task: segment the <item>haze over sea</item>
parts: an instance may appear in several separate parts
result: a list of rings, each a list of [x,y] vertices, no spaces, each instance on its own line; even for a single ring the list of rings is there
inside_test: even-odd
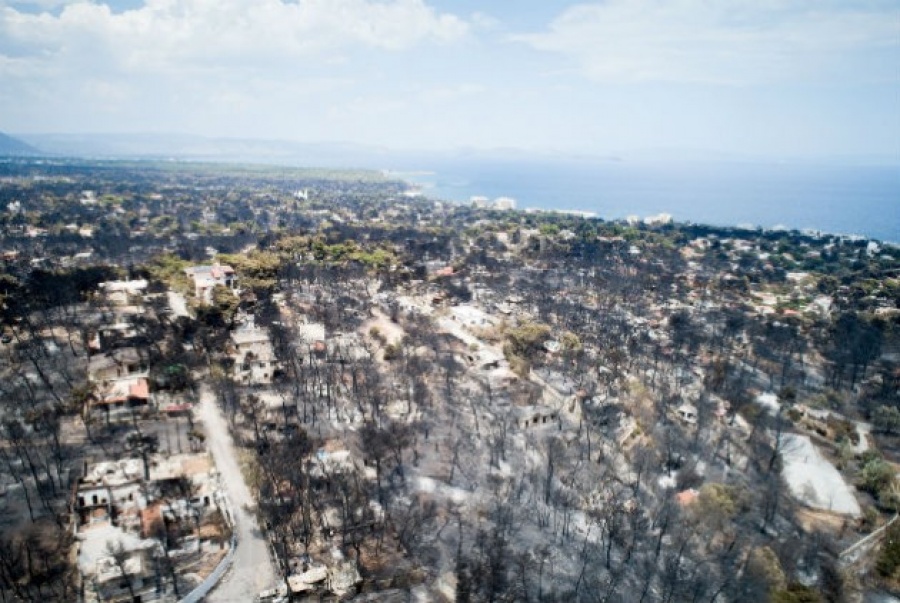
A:
[[[600,218],[609,219],[670,213],[675,220],[726,226],[750,225],[768,228],[812,229],[833,234],[855,234],[890,242],[900,242],[900,165],[869,165],[700,161],[561,161],[458,159],[435,165],[432,172],[402,175],[422,188],[426,196],[467,203],[472,196],[513,197],[519,209],[574,210],[596,213]]]

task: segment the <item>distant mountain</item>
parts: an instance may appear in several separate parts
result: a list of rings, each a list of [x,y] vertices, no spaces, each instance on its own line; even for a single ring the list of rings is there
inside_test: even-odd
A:
[[[0,132],[0,156],[19,155],[36,155],[40,154],[40,151],[32,146],[16,138],[12,137]]]
[[[608,161],[610,158],[584,157],[567,154],[504,148],[488,149],[461,148],[442,150],[404,150],[372,145],[342,142],[301,142],[284,140],[217,138],[175,133],[167,134],[145,133],[111,134],[89,134],[34,134],[20,135],[25,141],[49,153],[57,155],[103,159],[172,159],[198,161],[277,164],[330,168],[358,168],[402,170],[436,169],[447,162],[510,161],[529,161],[538,162],[568,160],[579,161]]]
[[[59,155],[105,159],[174,159],[194,161],[239,162],[348,168],[359,167],[377,168],[393,162],[394,152],[378,147],[345,143],[305,143],[282,140],[215,138],[182,134],[158,134],[137,133],[133,134],[36,134],[22,135],[26,141],[51,153]]]
[[[179,133],[131,133],[103,134],[93,133],[71,134],[60,133],[28,134],[18,133],[16,140],[0,133],[0,154],[43,154],[94,159],[172,160],[267,164],[308,167],[385,169],[392,171],[440,170],[444,166],[458,167],[459,163],[556,164],[601,165],[611,163],[692,163],[725,164],[748,163],[834,164],[841,165],[896,165],[900,156],[798,158],[755,155],[751,153],[731,153],[699,149],[651,148],[623,150],[616,154],[594,154],[550,149],[486,148],[459,147],[437,150],[389,148],[385,146],[347,142],[303,142],[286,140],[210,137]],[[14,141],[15,147],[9,149],[7,141]]]

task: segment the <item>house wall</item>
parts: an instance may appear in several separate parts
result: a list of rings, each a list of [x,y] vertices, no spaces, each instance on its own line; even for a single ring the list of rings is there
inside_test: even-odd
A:
[[[83,488],[78,490],[76,497],[79,506],[91,506],[105,504],[109,504],[122,505],[135,502],[141,492],[140,486],[134,482],[126,484],[110,487],[102,486]]]
[[[80,489],[77,493],[76,499],[79,507],[91,506],[109,504],[111,495],[109,490],[106,486],[100,487]]]

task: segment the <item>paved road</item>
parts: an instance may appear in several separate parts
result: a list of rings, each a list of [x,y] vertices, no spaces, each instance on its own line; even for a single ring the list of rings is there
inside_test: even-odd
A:
[[[228,430],[226,420],[215,402],[214,396],[208,386],[202,385],[200,392],[200,402],[197,409],[199,419],[203,422],[207,436],[207,444],[213,456],[234,515],[238,537],[238,542],[231,569],[216,588],[205,600],[211,603],[248,603],[254,601],[259,592],[275,585],[275,573],[265,540],[257,524],[255,516],[245,511],[246,507],[254,505],[254,501],[240,471],[232,439]]]

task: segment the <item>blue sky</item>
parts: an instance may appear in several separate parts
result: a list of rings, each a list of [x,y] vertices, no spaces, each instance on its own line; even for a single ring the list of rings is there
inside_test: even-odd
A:
[[[591,2],[432,0],[0,0],[0,131],[16,133],[152,132],[315,141],[348,141],[403,149],[506,148],[605,155],[648,150],[704,150],[778,158],[876,157],[900,162],[900,3],[895,0],[610,0]]]

